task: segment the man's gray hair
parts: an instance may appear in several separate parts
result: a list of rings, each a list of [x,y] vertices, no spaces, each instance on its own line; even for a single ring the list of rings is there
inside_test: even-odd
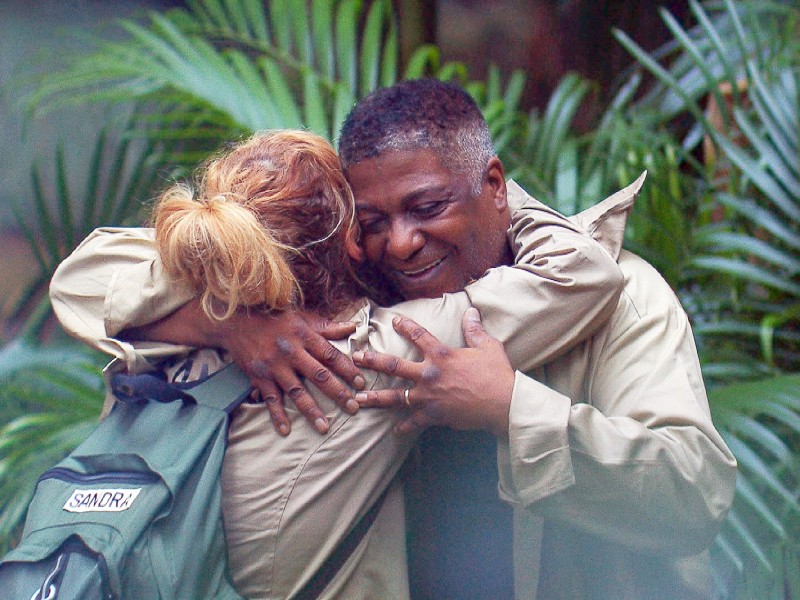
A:
[[[478,195],[488,161],[496,155],[487,123],[472,97],[460,87],[434,79],[406,80],[387,88],[379,89],[359,102],[344,121],[339,140],[339,155],[345,171],[351,166],[391,150],[412,150],[425,149],[433,151],[445,167],[468,178],[474,195]]]

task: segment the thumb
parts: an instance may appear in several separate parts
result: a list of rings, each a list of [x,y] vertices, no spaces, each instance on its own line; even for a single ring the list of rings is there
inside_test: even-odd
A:
[[[474,348],[479,346],[490,337],[483,327],[479,311],[475,307],[471,307],[465,311],[462,320],[462,330],[468,347]]]
[[[355,332],[355,323],[351,322],[343,322],[326,319],[312,312],[304,311],[301,315],[306,324],[319,335],[329,340],[336,340],[343,339]]]

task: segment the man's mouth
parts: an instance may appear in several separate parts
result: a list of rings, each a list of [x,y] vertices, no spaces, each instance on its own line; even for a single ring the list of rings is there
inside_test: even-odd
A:
[[[444,261],[446,257],[442,257],[418,268],[405,270],[401,269],[396,270],[404,277],[411,278],[420,278],[430,273]]]

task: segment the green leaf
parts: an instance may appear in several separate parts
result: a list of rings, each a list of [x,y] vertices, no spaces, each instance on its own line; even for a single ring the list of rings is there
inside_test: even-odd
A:
[[[332,140],[331,132],[328,127],[328,121],[326,118],[326,112],[323,100],[324,96],[324,92],[316,75],[313,72],[309,71],[304,74],[303,82],[304,86],[303,95],[305,101],[304,108],[304,120],[308,129],[324,137],[330,141]]]
[[[416,49],[409,58],[403,75],[403,79],[418,79],[427,76],[429,72],[438,72],[440,61],[440,53],[438,48],[432,45],[423,45]]]
[[[359,92],[362,97],[377,89],[381,62],[382,40],[382,33],[386,20],[384,16],[385,12],[390,9],[384,0],[378,0],[371,5],[367,15],[366,23],[363,31],[360,49],[360,71],[359,75],[360,85]]]
[[[789,281],[780,276],[775,274],[768,270],[742,260],[717,256],[698,256],[692,258],[688,263],[693,266],[711,271],[726,273],[735,277],[788,293],[800,297],[800,284]]]
[[[272,24],[272,30],[274,37],[274,42],[278,48],[287,53],[291,53],[292,49],[292,20],[291,13],[294,8],[288,0],[272,0],[269,4],[270,23]]]
[[[333,80],[335,73],[335,60],[333,30],[333,14],[332,10],[333,4],[330,0],[312,0],[312,32],[316,52],[315,56],[321,76]]]
[[[261,66],[264,70],[267,83],[278,112],[278,118],[272,127],[300,129],[303,125],[293,92],[292,92],[286,79],[277,64],[273,61],[265,58]]]
[[[356,26],[357,22],[357,17],[360,13],[361,5],[360,0],[345,0],[339,5],[336,15],[336,52],[337,70],[339,77],[339,81],[347,85],[354,95],[358,89],[357,72],[357,63],[355,59],[358,55]]]

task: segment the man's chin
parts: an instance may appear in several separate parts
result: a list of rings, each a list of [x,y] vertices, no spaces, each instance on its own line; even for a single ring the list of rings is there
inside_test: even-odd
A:
[[[459,286],[452,281],[428,281],[424,283],[414,284],[413,282],[399,281],[393,282],[405,300],[440,298],[444,294],[462,291],[464,287],[463,285]]]

